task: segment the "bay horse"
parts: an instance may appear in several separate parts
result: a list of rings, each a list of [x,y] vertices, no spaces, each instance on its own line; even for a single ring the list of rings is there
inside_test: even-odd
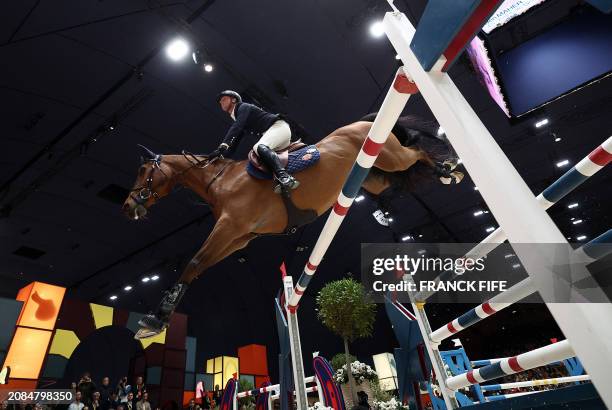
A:
[[[248,244],[252,240],[260,235],[284,233],[289,222],[288,209],[282,195],[273,192],[273,181],[255,179],[246,173],[247,160],[238,161],[222,158],[211,160],[204,156],[197,156],[186,153],[175,155],[159,155],[147,150],[134,185],[123,205],[123,212],[133,220],[142,219],[152,205],[171,192],[174,186],[181,185],[195,192],[210,206],[216,223],[200,249],[188,263],[173,290],[166,293],[158,311],[143,318],[137,338],[150,337],[163,331],[168,325],[169,318],[189,284],[207,269]],[[434,126],[410,116],[400,118],[388,138],[362,188],[372,194],[377,195],[391,186],[411,191],[428,180],[460,181],[463,175],[454,170],[456,155],[445,138],[437,137]],[[310,213],[314,218],[323,214],[333,205],[372,125],[376,114],[370,114],[361,120],[337,129],[315,144],[320,153],[320,160],[312,166],[294,175],[301,183],[298,189],[292,192],[290,201],[294,208]],[[162,305],[169,301],[170,305],[162,309]]]

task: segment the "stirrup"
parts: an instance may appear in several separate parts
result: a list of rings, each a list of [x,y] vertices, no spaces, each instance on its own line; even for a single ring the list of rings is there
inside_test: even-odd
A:
[[[284,182],[280,180],[282,179],[276,178],[275,178],[278,182],[278,183],[274,188],[274,192],[278,194],[279,194],[284,191],[289,190],[293,190],[297,188],[300,184],[300,182],[292,176],[287,174],[287,178],[282,178],[286,180]]]

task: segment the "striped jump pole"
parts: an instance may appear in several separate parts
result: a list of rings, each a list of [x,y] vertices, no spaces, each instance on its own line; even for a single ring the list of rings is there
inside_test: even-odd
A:
[[[535,198],[544,210],[549,208],[571,192],[576,188],[611,162],[612,162],[612,137],[608,137],[604,142],[585,157],[577,164],[565,173]],[[472,249],[466,253],[466,257],[468,257],[476,259],[487,255],[508,239],[501,226],[496,229]],[[431,291],[418,293],[417,299],[424,302],[436,292]],[[595,248],[592,252],[597,252]]]
[[[241,398],[253,396],[256,396],[263,393],[273,393],[277,394],[280,388],[280,384],[276,384],[274,385],[266,386],[258,389],[254,389],[237,393],[235,398]],[[310,383],[315,382],[315,376],[311,376],[304,379],[304,383]]]
[[[560,342],[549,345],[512,357],[504,359],[497,363],[477,369],[474,369],[460,375],[449,377],[446,382],[448,388],[455,391],[461,388],[474,384],[478,384],[490,380],[531,369],[549,364],[553,362],[561,361],[576,356],[567,339]]]
[[[507,394],[495,395],[488,396],[485,398],[489,401],[495,401],[509,399],[511,398],[523,396],[542,392],[540,391],[529,391],[525,392],[520,392]]]
[[[292,314],[296,311],[300,300],[323,257],[331,243],[355,198],[363,182],[378,156],[410,96],[419,92],[416,86],[404,73],[403,68],[399,67],[393,85],[389,90],[385,98],[368,135],[364,142],[353,166],[316,243],[307,263],[296,285],[288,305],[288,309]]]
[[[508,383],[487,385],[482,385],[480,386],[483,391],[494,391],[518,388],[533,387],[550,385],[554,385],[578,382],[587,381],[591,380],[589,375],[580,375],[578,376],[572,376],[555,378],[536,380],[525,381]]]
[[[311,386],[313,387],[309,387],[306,389],[306,393],[316,392],[320,391],[319,390],[317,386]],[[275,394],[270,396],[271,400],[277,400],[280,396],[279,394]],[[295,391],[292,393],[295,394]]]
[[[508,289],[476,307],[471,309],[462,315],[431,333],[429,337],[432,342],[438,343],[479,322],[486,318],[491,316],[534,293],[535,291],[532,285],[530,278],[526,278]],[[612,229],[611,229],[574,251],[575,256],[582,260],[586,259],[591,261],[601,258],[612,251],[611,247],[600,246],[605,243],[612,243]]]

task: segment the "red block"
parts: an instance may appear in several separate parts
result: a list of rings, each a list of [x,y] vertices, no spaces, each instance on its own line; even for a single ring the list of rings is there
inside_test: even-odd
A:
[[[259,376],[268,376],[267,357],[267,351],[265,346],[256,344],[252,344],[238,348],[238,355],[240,367],[240,374],[249,374]]]

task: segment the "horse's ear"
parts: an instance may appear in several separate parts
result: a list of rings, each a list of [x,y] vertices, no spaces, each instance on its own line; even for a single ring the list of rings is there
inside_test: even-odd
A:
[[[160,157],[148,148],[143,145],[139,144],[136,145],[141,149],[141,151],[142,155],[140,157],[141,163],[144,163],[151,160],[155,160]]]

